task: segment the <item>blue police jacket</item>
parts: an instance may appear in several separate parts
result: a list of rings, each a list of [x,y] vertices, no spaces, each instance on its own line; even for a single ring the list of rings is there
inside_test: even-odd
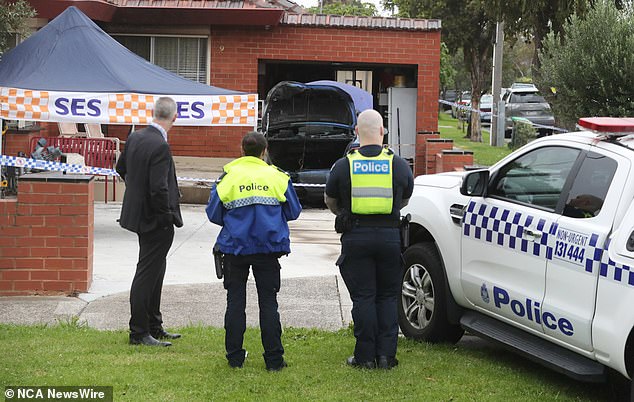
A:
[[[210,200],[206,208],[208,219],[213,223],[223,226],[216,242],[221,252],[234,255],[269,254],[290,254],[290,245],[288,221],[297,219],[302,209],[300,202],[289,178],[284,196],[285,200],[277,205],[270,205],[266,203],[250,202],[243,206],[227,208],[219,196],[217,186],[211,190]],[[231,168],[239,163],[240,168],[255,169],[271,169],[265,162],[253,157],[243,157],[225,166],[225,173],[221,180],[228,179],[227,175],[231,176]]]

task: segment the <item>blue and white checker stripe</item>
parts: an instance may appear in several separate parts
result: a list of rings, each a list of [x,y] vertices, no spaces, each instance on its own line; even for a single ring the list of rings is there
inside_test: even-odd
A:
[[[508,248],[552,260],[552,247],[548,245],[549,236],[555,236],[558,226],[556,222],[547,222],[543,219],[538,220],[537,229],[543,233],[538,242],[530,241],[523,238],[523,231],[532,224],[535,219],[533,216],[517,212],[513,213],[509,210],[500,208],[485,204],[478,204],[472,201],[467,207],[463,219],[463,235],[495,244],[502,247]],[[548,231],[543,231],[548,224]]]
[[[478,203],[471,201],[465,210],[463,218],[463,235],[495,244],[521,252],[528,253],[549,260],[553,260],[553,247],[548,245],[548,240],[557,235],[557,230],[559,226],[557,222],[548,222],[544,219],[539,220],[536,227],[543,234],[538,243],[522,238],[523,231],[532,224],[535,218],[530,215],[517,212],[513,214],[509,210]],[[617,263],[610,259],[607,251],[610,244],[610,239],[600,243],[600,236],[593,232],[586,248],[584,270],[590,274],[598,272],[599,276],[629,286],[634,286],[634,267]],[[543,230],[548,226],[548,232]]]
[[[603,248],[595,248],[591,258],[586,261],[586,271],[588,271],[589,265],[592,265],[591,269],[593,272],[595,267],[598,268],[600,276],[605,278],[625,285],[634,286],[634,269],[627,265],[619,264],[610,259],[607,252],[610,243],[610,239],[607,239]],[[591,239],[591,245],[594,246]]]
[[[115,170],[111,169],[58,162],[39,160],[30,158],[18,157],[14,156],[0,155],[0,166],[12,166],[22,168],[36,169],[50,171],[64,171],[70,173],[92,175],[115,176],[119,176]],[[182,177],[177,177],[177,181],[216,183],[219,181],[217,179]],[[325,184],[292,183],[294,187],[318,187],[325,188]]]

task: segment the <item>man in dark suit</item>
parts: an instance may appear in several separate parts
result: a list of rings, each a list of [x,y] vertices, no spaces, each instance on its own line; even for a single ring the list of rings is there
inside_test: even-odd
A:
[[[178,115],[174,100],[168,97],[161,97],[156,101],[153,111],[153,120],[148,127],[134,132],[128,137],[124,151],[121,155],[116,167],[117,172],[125,180],[126,188],[119,222],[122,227],[136,233],[139,240],[139,259],[130,292],[131,318],[129,323],[130,331],[129,344],[139,344],[151,346],[171,346],[170,342],[160,340],[180,338],[180,334],[170,334],[163,329],[160,308],[161,291],[166,268],[166,256],[172,244],[174,235],[174,226],[179,227],[183,225],[179,204],[180,193],[178,188],[173,158],[167,140],[167,134]]]

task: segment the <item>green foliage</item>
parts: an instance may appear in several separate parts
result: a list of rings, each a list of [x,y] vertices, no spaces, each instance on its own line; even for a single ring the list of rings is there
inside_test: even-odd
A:
[[[18,34],[22,36],[28,35],[28,28],[26,24],[26,19],[33,17],[37,14],[35,12],[25,0],[18,0],[14,2],[7,0],[0,0],[0,53],[7,49],[9,38],[14,34]]]
[[[87,329],[88,327],[86,321],[81,321],[79,316],[75,315],[65,316],[57,318],[57,323],[61,328],[74,329]]]
[[[513,127],[513,133],[511,141],[508,146],[511,150],[515,150],[527,144],[535,139],[537,135],[537,132],[530,122],[525,122],[521,120],[515,120]]]
[[[489,0],[490,6],[487,10],[491,17],[505,21],[505,31],[509,37],[527,38],[533,41],[535,46],[533,57],[533,75],[537,75],[539,68],[538,52],[541,50],[543,41],[547,34],[551,32],[560,37],[565,34],[564,24],[573,14],[584,15],[591,7],[596,0],[572,0],[564,1],[542,0]]]
[[[505,41],[503,59],[503,70],[502,87],[510,87],[515,82],[532,82],[532,63],[535,50],[534,42],[519,38],[517,39],[511,38]]]
[[[496,22],[489,17],[487,10],[489,5],[487,0],[390,0],[390,4],[397,6],[399,10],[398,16],[407,17],[437,18],[442,20],[443,31],[442,29],[443,40],[446,44],[450,52],[455,52],[462,47],[464,59],[464,64],[470,76],[471,91],[472,95],[471,102],[471,107],[478,108],[481,94],[488,88],[491,76],[492,40]],[[472,114],[470,140],[478,142],[482,141],[480,121],[476,114]]]
[[[454,71],[453,80],[453,86],[449,86],[446,88],[450,89],[467,90],[471,88],[470,74],[465,67],[464,56],[463,57],[462,47],[453,53],[449,52],[449,63],[451,67]],[[442,54],[441,56],[441,70],[442,68]]]
[[[441,41],[440,71],[440,87],[443,89],[451,88],[455,88],[455,80],[456,70],[452,64],[452,60],[447,47],[445,43]]]
[[[316,14],[345,15],[350,16],[378,16],[378,11],[373,3],[365,3],[359,0],[354,0],[350,2],[337,1],[326,4],[324,4],[321,10],[319,6],[309,8],[308,12]]]
[[[511,152],[507,147],[494,147],[489,145],[490,141],[490,136],[489,131],[485,130],[482,131],[483,142],[473,142],[466,138],[465,139],[464,124],[452,118],[446,113],[440,113],[439,118],[439,130],[442,138],[452,139],[455,147],[473,151],[474,159],[474,163],[477,165],[489,166],[494,164],[501,159],[506,156]]]
[[[582,19],[575,15],[565,26],[566,36],[564,43],[553,34],[548,35],[541,56],[542,66],[538,84],[541,88],[555,88],[557,94],[549,97],[553,110],[565,127],[572,128],[579,117],[592,116],[609,116],[616,117],[631,116],[634,109],[634,13],[630,7],[619,11],[612,2],[602,0]]]
[[[509,352],[472,339],[453,345],[432,345],[399,338],[398,352],[399,366],[389,371],[355,369],[345,366],[345,358],[351,354],[354,346],[354,336],[348,329],[332,332],[309,329],[285,328],[282,338],[289,367],[278,373],[266,372],[262,356],[260,331],[248,328],[245,335],[245,348],[250,352],[243,369],[230,369],[224,355],[224,333],[222,329],[196,326],[176,330],[184,335],[169,348],[158,348],[127,345],[128,331],[100,331],[89,328],[59,327],[31,327],[0,324],[0,338],[3,348],[0,370],[0,390],[9,385],[38,385],[42,386],[83,385],[113,386],[114,401],[382,401],[391,400],[458,401],[484,400],[489,401],[578,401],[608,399],[610,394],[609,387],[599,384],[584,384],[553,372]]]

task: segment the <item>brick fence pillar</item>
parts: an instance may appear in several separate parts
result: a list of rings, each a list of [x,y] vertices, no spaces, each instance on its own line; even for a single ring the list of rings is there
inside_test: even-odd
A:
[[[436,173],[436,156],[444,150],[453,149],[453,139],[433,138],[427,138],[426,141],[425,158],[425,162],[426,174],[432,174]]]
[[[437,155],[437,173],[455,171],[461,171],[465,170],[465,166],[469,166],[473,165],[473,151],[458,149],[451,149],[449,150],[443,150],[440,155]],[[440,158],[441,162],[439,164],[438,162]]]
[[[20,176],[17,198],[1,200],[0,205],[0,295],[69,294],[88,291],[92,281],[94,230],[94,184],[92,176],[74,175],[66,175],[59,172],[47,172]]]
[[[414,176],[417,176],[426,174],[426,145],[427,139],[436,138],[440,138],[440,133],[436,131],[418,131],[416,137],[416,145],[414,167]]]

